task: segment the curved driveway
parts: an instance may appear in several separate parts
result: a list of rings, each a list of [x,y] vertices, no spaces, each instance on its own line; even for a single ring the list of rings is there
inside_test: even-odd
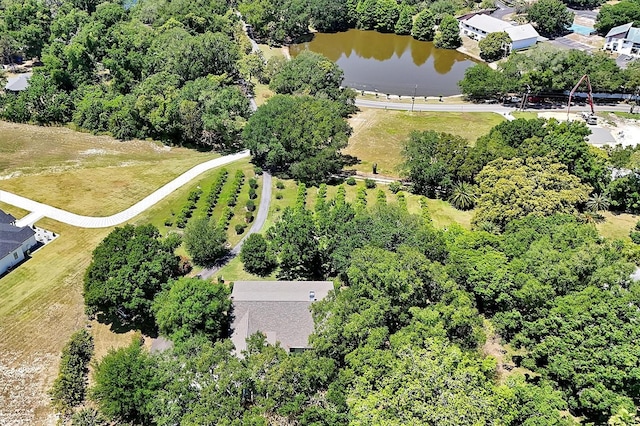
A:
[[[228,164],[241,159],[249,157],[250,151],[246,150],[239,153],[225,156],[199,164],[163,186],[134,205],[119,213],[105,217],[92,217],[79,215],[41,203],[32,200],[9,192],[0,190],[0,201],[33,212],[17,222],[16,225],[21,226],[31,225],[43,217],[47,217],[63,223],[78,227],[89,228],[102,228],[115,226],[123,223],[133,218],[157,203],[177,189],[181,187],[208,170]]]

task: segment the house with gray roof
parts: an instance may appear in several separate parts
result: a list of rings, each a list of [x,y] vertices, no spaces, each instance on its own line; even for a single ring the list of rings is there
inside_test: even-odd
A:
[[[23,73],[25,74],[20,74],[14,77],[7,78],[7,83],[5,86],[5,91],[11,93],[18,93],[22,91],[26,90],[29,85],[29,81],[33,73]]]
[[[628,23],[613,28],[606,34],[605,39],[604,49],[615,53],[622,54],[636,58],[640,57],[640,28],[633,27],[633,23]]]
[[[512,40],[510,46],[506,46],[509,51],[524,49],[532,46],[536,44],[540,37],[538,33],[531,24],[527,24],[515,26],[510,23],[485,14],[475,14],[471,16],[466,15],[459,19],[460,34],[479,41],[486,37],[488,34],[498,32],[506,32]]]
[[[313,319],[310,310],[311,305],[314,301],[324,299],[333,287],[333,283],[329,281],[235,281],[231,295],[234,317],[232,327],[232,340],[236,349],[236,354],[241,355],[242,351],[246,350],[246,339],[257,332],[263,333],[270,344],[278,343],[286,350],[292,352],[309,348],[308,339],[314,329]]]
[[[35,231],[29,227],[19,227],[15,226],[15,217],[0,210],[0,276],[25,259],[25,253],[36,245]]]

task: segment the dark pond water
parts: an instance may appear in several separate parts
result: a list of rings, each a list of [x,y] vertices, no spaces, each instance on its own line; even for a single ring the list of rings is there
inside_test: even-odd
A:
[[[476,63],[471,58],[454,50],[437,49],[431,42],[418,41],[409,36],[404,36],[352,29],[346,32],[334,33],[316,33],[310,41],[290,46],[290,50],[292,57],[306,49],[323,54],[343,68],[345,74],[344,85],[359,90],[378,91],[382,94],[412,95],[416,86],[417,96],[446,96],[461,93],[456,83],[463,78],[465,70]]]

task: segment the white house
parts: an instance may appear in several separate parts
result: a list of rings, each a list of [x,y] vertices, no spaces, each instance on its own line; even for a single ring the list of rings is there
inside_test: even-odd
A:
[[[459,22],[461,34],[476,40],[481,40],[491,33],[498,32],[506,32],[512,40],[509,50],[517,50],[527,48],[536,44],[540,36],[531,24],[527,24],[516,26],[512,24],[490,16],[482,14],[476,14],[470,17],[463,17]]]
[[[631,22],[627,24],[612,28],[606,35],[604,49],[621,54],[623,54],[637,58],[640,57],[640,28],[635,28]]]
[[[34,230],[29,227],[19,227],[15,226],[15,217],[0,210],[0,276],[17,264],[24,260],[26,252],[36,245],[36,239]]]
[[[236,281],[233,286],[232,295],[234,320],[232,326],[232,340],[236,349],[236,354],[242,356],[241,352],[247,348],[246,339],[259,331],[264,334],[268,343],[273,344],[279,343],[285,350],[292,352],[303,350],[309,348],[308,339],[314,329],[313,319],[309,308],[313,302],[325,298],[333,287],[333,283],[329,281]]]

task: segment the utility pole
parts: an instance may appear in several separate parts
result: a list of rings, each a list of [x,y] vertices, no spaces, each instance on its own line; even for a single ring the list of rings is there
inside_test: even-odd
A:
[[[414,107],[415,99],[417,91],[417,84],[416,84],[414,89],[414,93],[412,97],[412,101],[411,112],[415,111],[414,110]]]

